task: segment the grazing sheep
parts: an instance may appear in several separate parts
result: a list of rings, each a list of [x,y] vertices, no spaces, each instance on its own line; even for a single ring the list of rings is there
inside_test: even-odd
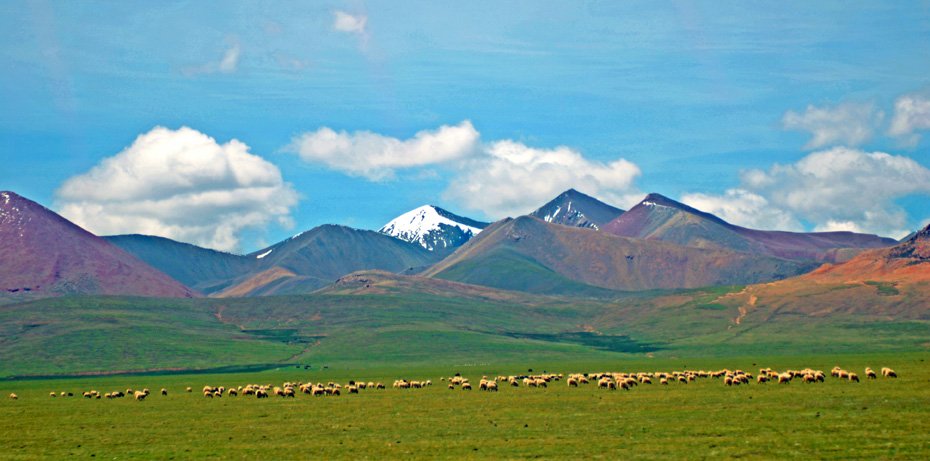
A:
[[[732,386],[733,382],[733,380],[730,376],[726,376],[724,379],[724,384],[727,386]]]
[[[570,377],[567,381],[568,387],[577,387],[578,385],[578,381],[575,379]]]
[[[881,373],[883,377],[897,378],[897,373],[896,375],[895,371],[890,368],[886,367],[881,368]]]
[[[134,397],[137,401],[141,401],[145,399],[145,398],[148,394],[144,392],[140,391],[137,391],[133,393]]]
[[[851,381],[859,382],[859,379],[856,373],[849,373],[848,379]]]
[[[663,377],[664,378],[660,378],[660,385],[668,385],[669,383],[667,378]]]
[[[50,392],[50,397],[57,397],[57,394],[54,392]]]
[[[487,384],[486,389],[488,391],[498,391],[498,386],[496,382],[492,381],[491,381]]]
[[[865,369],[866,377],[869,379],[876,379],[877,377],[876,373],[870,367],[866,367]]]
[[[792,374],[787,372],[778,375],[778,383],[781,384],[781,383],[788,384],[792,378]]]
[[[608,383],[611,382],[608,378],[603,378],[598,381],[597,385],[598,389],[603,388],[608,388]]]
[[[610,381],[609,383],[608,381],[607,389],[610,390],[617,390],[617,386],[616,382],[612,381]]]
[[[204,397],[211,398],[215,397],[214,396],[214,393],[211,391],[204,391],[203,393]]]
[[[14,400],[18,399],[18,395],[14,393],[11,393],[9,396],[9,398]]]
[[[765,374],[760,374],[757,378],[757,383],[759,384],[763,384],[767,382],[768,380],[768,376]]]
[[[547,387],[547,382],[543,379],[538,379],[535,381],[536,387]]]
[[[192,393],[192,389],[191,387],[187,387],[186,390],[186,392],[190,393],[191,391]]]
[[[385,385],[379,382],[379,383],[376,384],[376,389],[384,389],[386,388]]]
[[[466,382],[462,384],[462,390],[472,390],[472,386],[470,385],[471,384]]]
[[[255,391],[256,398],[260,399],[263,398],[267,398],[269,397],[268,393],[264,390],[263,389],[259,389]]]
[[[235,389],[231,389],[231,388],[227,390],[227,395],[231,397],[234,396],[238,396],[238,391]]]
[[[161,388],[161,395],[166,396],[167,394],[167,390],[163,388],[162,390]]]
[[[346,388],[348,393],[351,394],[358,394],[359,392],[359,388],[356,386],[347,386]]]

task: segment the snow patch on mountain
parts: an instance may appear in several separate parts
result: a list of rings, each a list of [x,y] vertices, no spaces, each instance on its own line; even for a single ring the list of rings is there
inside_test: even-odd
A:
[[[274,249],[271,249],[264,253],[257,256],[256,255],[256,259],[261,259],[270,254],[273,250]]]
[[[467,240],[480,232],[481,228],[462,223],[446,217],[451,214],[435,207],[430,205],[426,205],[403,214],[391,221],[380,229],[380,233],[392,236],[409,242],[416,243],[431,251],[436,249],[453,246],[462,239]],[[449,238],[443,235],[450,233],[457,234]]]

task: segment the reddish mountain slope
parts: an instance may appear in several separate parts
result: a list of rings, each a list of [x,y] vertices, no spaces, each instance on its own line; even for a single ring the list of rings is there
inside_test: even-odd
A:
[[[695,209],[658,194],[650,194],[644,200],[603,227],[603,231],[619,236],[663,241],[689,247],[712,249],[726,249],[796,260],[810,260],[824,262],[843,262],[868,249],[888,247],[897,244],[895,240],[871,235],[843,232],[803,233],[755,230],[733,225],[715,216]]]
[[[930,225],[904,242],[893,247],[863,252],[848,262],[836,265],[828,264],[809,274],[778,282],[747,287],[743,292],[726,296],[718,301],[722,304],[740,308],[743,315],[757,316],[794,315],[800,314],[821,317],[837,313],[865,316],[875,322],[902,318],[930,320]]]
[[[450,256],[421,274],[430,277],[513,290],[558,294],[551,287],[561,285],[569,289],[577,289],[566,284],[565,280],[613,290],[639,290],[700,287],[715,285],[749,284],[782,279],[808,272],[816,267],[816,263],[795,261],[728,250],[711,250],[686,247],[659,241],[626,238],[588,229],[551,224],[532,217],[525,216],[494,223]]]
[[[11,295],[27,293],[45,295],[90,294],[132,295],[166,297],[196,297],[198,293],[125,252],[114,245],[88,232],[42,206],[11,192],[0,192],[0,294]]]

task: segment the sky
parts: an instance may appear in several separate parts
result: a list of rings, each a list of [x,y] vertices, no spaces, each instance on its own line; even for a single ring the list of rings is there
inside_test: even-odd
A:
[[[374,231],[400,214],[428,203],[487,222],[530,212],[571,187],[626,210],[653,191],[750,228],[801,231],[850,230],[900,238],[930,222],[930,148],[930,3],[926,2],[636,2],[486,2],[398,1],[271,2],[207,1],[177,2],[15,0],[0,3],[0,186],[40,203],[98,235],[138,233],[166,237],[224,251],[249,253],[327,222]]]

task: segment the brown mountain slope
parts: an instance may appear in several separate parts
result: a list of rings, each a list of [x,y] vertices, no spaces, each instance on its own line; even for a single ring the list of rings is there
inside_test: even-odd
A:
[[[100,294],[170,297],[196,297],[198,293],[125,252],[114,245],[88,232],[42,206],[11,192],[0,192],[0,293],[16,296],[26,293],[34,295]]]
[[[640,290],[701,287],[706,286],[756,283],[787,278],[808,272],[816,267],[815,263],[792,261],[740,252],[690,248],[659,241],[626,238],[592,230],[551,224],[532,217],[525,216],[494,223],[449,257],[425,271],[422,275],[467,283],[524,291],[554,293],[547,288],[553,284],[564,284],[568,281],[614,290]]]
[[[914,319],[930,320],[930,225],[904,242],[894,247],[867,251],[842,264],[824,266],[809,274],[775,283],[747,287],[743,292],[720,298],[721,304],[740,308],[745,316],[806,315],[821,317],[836,314],[848,314],[865,316],[873,320]]]
[[[828,262],[843,262],[868,249],[887,247],[897,244],[894,240],[873,235],[839,232],[805,233],[754,230],[733,225],[711,214],[703,212],[658,194],[649,194],[644,200],[603,227],[603,231],[619,236],[663,241],[696,248],[727,249],[789,259]]]

